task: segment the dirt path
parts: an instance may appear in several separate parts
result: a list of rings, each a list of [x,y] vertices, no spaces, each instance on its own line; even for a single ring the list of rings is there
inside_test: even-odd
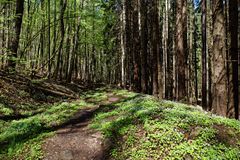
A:
[[[82,118],[82,114],[83,115],[88,118],[88,114],[91,115],[99,108],[97,107],[91,110],[87,110],[80,111],[78,119],[75,117],[76,121],[71,121],[72,123],[56,131],[56,135],[54,137],[47,139],[43,146],[43,150],[45,154],[44,156],[44,160],[102,160],[106,159],[106,154],[110,146],[110,142],[106,140],[100,132],[92,129],[88,126],[91,124],[91,118],[82,119],[79,123],[77,120]],[[110,96],[107,101],[108,104],[119,101],[121,99],[118,97]],[[85,111],[85,114],[81,113]]]

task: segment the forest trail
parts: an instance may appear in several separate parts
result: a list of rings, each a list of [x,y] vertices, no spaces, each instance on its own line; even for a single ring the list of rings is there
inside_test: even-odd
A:
[[[9,160],[22,159],[69,160],[93,160],[116,159],[124,160],[129,159],[172,159],[176,158],[185,159],[239,159],[240,147],[240,121],[220,117],[203,111],[199,106],[186,105],[186,104],[158,99],[152,96],[112,87],[99,84],[93,85],[84,85],[80,83],[62,84],[44,80],[34,81],[26,77],[19,75],[5,75],[0,73],[0,118],[0,150],[0,159]]]
[[[109,140],[105,140],[101,132],[90,128],[92,118],[97,111],[101,109],[104,105],[108,105],[117,102],[121,100],[121,98],[109,92],[107,100],[98,104],[94,108],[81,110],[71,119],[67,125],[57,130],[55,136],[47,139],[44,144],[43,147],[44,156],[44,160],[101,160],[106,158],[107,154],[106,154],[109,149],[111,144]]]

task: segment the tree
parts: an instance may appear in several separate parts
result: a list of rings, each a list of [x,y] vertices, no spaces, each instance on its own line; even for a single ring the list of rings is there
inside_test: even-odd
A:
[[[131,50],[131,0],[126,0],[124,1],[125,11],[125,15],[126,21],[125,26],[126,24],[125,29],[125,44],[126,50],[125,48],[127,57],[126,60],[126,66],[127,70],[133,71],[131,69],[131,53],[132,55]],[[126,75],[127,83],[130,84],[131,82],[131,73],[129,73]]]
[[[203,109],[207,110],[207,49],[206,26],[206,0],[202,0],[202,105]]]
[[[48,77],[50,80],[51,76],[51,25],[50,27],[51,23],[51,11],[50,0],[48,0]]]
[[[125,36],[126,35],[125,32],[126,20],[126,16],[125,12],[126,12],[125,2],[123,2],[122,7],[122,12],[120,16],[121,24],[121,32],[120,30],[121,36],[121,49],[122,53],[121,58],[121,83],[122,87],[126,88],[126,69],[125,65],[126,67],[125,61],[126,63],[126,51]]]
[[[64,40],[65,34],[64,16],[64,15],[66,8],[67,4],[67,0],[61,0],[60,3],[60,9],[61,7],[60,14],[60,26],[61,36],[61,40],[59,48],[57,57],[57,61],[55,73],[55,79],[59,78],[58,77],[58,75],[60,75],[60,79],[62,79],[61,73],[62,75],[62,69],[59,69],[63,67],[59,65],[63,64],[61,63],[62,59],[62,53]]]
[[[140,21],[141,31],[140,29],[141,35],[140,37],[141,41],[141,55],[141,88],[143,93],[147,93],[148,89],[148,77],[149,77],[147,69],[148,63],[147,65],[148,53],[147,47],[148,43],[148,36],[147,19],[147,12],[148,2],[147,4],[146,0],[140,0],[140,12],[141,18],[140,16]]]
[[[219,115],[226,116],[227,116],[227,105],[228,107],[227,98],[227,72],[226,59],[225,36],[224,13],[223,15],[223,4],[222,0],[214,0],[212,1],[213,5],[213,43],[214,41],[213,50],[212,61],[213,65],[212,82],[213,82],[212,91],[213,96],[212,97],[212,106],[213,112]]]
[[[152,0],[151,4],[150,2],[152,9],[151,7],[152,14],[151,12],[152,18],[152,31],[153,33],[151,41],[152,53],[153,57],[152,58],[152,73],[153,93],[154,96],[158,97],[159,92],[158,77],[158,60],[160,52],[160,46],[159,41],[160,43],[159,32],[159,23],[158,8],[158,4],[157,0]]]
[[[142,91],[141,90],[140,66],[140,49],[139,37],[140,39],[139,30],[139,18],[138,20],[139,12],[139,0],[133,0],[133,9],[134,7],[133,14],[133,33],[133,58],[134,76],[133,80],[134,86],[134,90],[138,92]]]
[[[178,0],[176,1],[177,5],[177,11],[176,18],[177,16],[176,25],[176,63],[177,67],[176,71],[177,77],[176,76],[177,86],[177,92],[176,94],[177,100],[185,100],[186,96],[186,79],[185,75],[186,63],[186,43],[187,43],[185,38],[186,30],[186,4],[187,4],[186,0]]]
[[[230,91],[228,116],[233,117],[234,117],[237,119],[239,119],[239,98],[238,71],[238,26],[238,1],[236,0],[230,0],[229,3],[229,21],[230,41],[230,50],[229,54],[230,56],[230,62],[229,66],[231,66],[229,90]]]
[[[8,67],[9,67],[14,70],[15,70],[16,66],[16,62],[18,49],[20,36],[21,32],[22,25],[22,21],[24,10],[24,1],[22,0],[16,0],[16,7],[15,20],[14,18],[15,22],[14,32],[15,32],[10,45],[9,47],[10,55],[9,53]]]

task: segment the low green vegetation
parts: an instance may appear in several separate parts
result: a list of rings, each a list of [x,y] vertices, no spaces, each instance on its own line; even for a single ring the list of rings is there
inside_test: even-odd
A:
[[[21,118],[18,120],[10,120],[8,121],[0,120],[0,159],[10,159],[8,160],[17,159],[31,159],[35,160],[38,159],[42,159],[43,155],[41,148],[42,144],[47,137],[54,135],[54,130],[65,123],[69,120],[79,111],[90,108],[95,107],[98,103],[102,102],[107,101],[110,90],[106,88],[99,88],[92,91],[85,92],[80,98],[80,100],[75,101],[71,101],[58,103],[51,105],[44,104],[39,106],[25,105],[18,105],[16,109],[22,116],[26,116],[28,118]],[[3,115],[14,115],[13,111],[1,104],[0,109],[0,113]]]
[[[92,127],[102,131],[105,136],[111,139],[114,143],[111,153],[111,158],[118,160],[133,159],[131,160],[162,159],[228,159],[237,160],[240,156],[240,122],[235,120],[228,119],[216,116],[203,112],[200,108],[183,104],[167,101],[159,101],[151,96],[136,94],[132,93],[128,100],[114,104],[105,106],[110,112],[101,112],[97,114],[92,125]]]
[[[42,140],[47,137],[53,134],[53,128],[60,126],[67,121],[77,112],[81,109],[88,107],[93,107],[93,104],[88,103],[82,100],[71,102],[65,102],[51,106],[46,107],[46,109],[39,114],[22,119],[18,120],[6,121],[0,121],[0,144],[1,148],[0,153],[0,159],[17,159],[23,157],[19,159],[40,159],[42,156],[41,148]]]
[[[11,109],[7,107],[3,104],[0,104],[0,114],[2,115],[6,115],[7,116],[13,114],[14,111]]]
[[[57,103],[53,105],[39,106],[38,109],[42,111],[35,115],[31,115],[27,118],[7,121],[0,120],[0,159],[42,159],[43,155],[41,146],[46,138],[54,135],[55,128],[63,124],[73,117],[76,113],[82,109],[95,107],[100,104],[101,109],[96,114],[91,125],[92,128],[99,130],[109,139],[112,141],[112,148],[110,154],[112,159],[118,160],[133,159],[131,160],[162,159],[228,159],[237,160],[240,156],[240,122],[238,121],[212,115],[203,111],[198,107],[167,101],[161,101],[151,96],[134,93],[124,90],[102,88],[87,92],[81,96],[81,100]],[[109,103],[107,103],[111,97],[118,97],[119,100]],[[29,114],[32,108],[38,108],[35,106],[29,108]]]
[[[108,88],[96,88],[98,89],[88,91],[86,92],[82,95],[81,94],[81,98],[89,102],[96,104],[101,102],[105,100],[107,100],[108,96]]]

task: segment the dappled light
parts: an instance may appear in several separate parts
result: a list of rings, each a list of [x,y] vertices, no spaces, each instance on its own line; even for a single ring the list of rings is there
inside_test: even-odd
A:
[[[239,61],[240,31],[239,22],[240,4],[239,0],[0,0],[0,160],[180,160],[193,160],[197,159],[212,160],[239,160],[240,154],[240,127],[239,88],[240,68]]]

